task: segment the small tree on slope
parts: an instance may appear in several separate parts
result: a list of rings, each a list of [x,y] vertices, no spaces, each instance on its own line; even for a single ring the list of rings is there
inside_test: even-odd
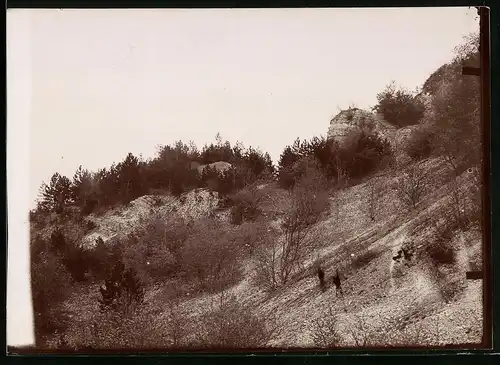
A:
[[[129,314],[135,311],[138,305],[142,304],[144,300],[144,289],[135,272],[132,268],[125,269],[125,267],[121,260],[118,260],[106,279],[104,285],[99,289],[101,296],[99,300],[101,310],[106,311],[110,310],[119,312],[123,314]]]

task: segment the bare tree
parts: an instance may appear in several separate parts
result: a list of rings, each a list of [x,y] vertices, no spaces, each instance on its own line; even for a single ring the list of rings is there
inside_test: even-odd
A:
[[[381,183],[376,179],[370,179],[367,184],[367,191],[368,197],[366,209],[367,216],[369,217],[371,221],[375,221],[377,217],[380,206],[381,200],[383,193],[383,187]]]
[[[294,188],[291,204],[286,214],[282,225],[282,229],[284,236],[282,243],[280,261],[280,278],[282,283],[286,283],[294,269],[299,269],[301,261],[308,252],[311,235],[314,226],[319,220],[322,212],[328,209],[329,205],[328,194],[326,190],[326,182],[324,177],[318,170],[312,170],[307,172]]]
[[[313,321],[313,327],[312,338],[315,345],[321,348],[334,348],[339,346],[342,342],[342,338],[338,330],[337,325],[337,318],[335,313],[331,307],[329,307],[327,312],[322,317],[318,318]]]
[[[184,344],[187,335],[186,326],[186,318],[182,311],[181,301],[182,291],[177,283],[171,283],[166,286],[164,294],[161,299],[167,303],[166,320],[166,341],[169,347],[178,348]]]
[[[468,191],[470,198],[470,203],[471,215],[476,221],[481,222],[482,218],[482,190],[483,186],[481,166],[476,166],[468,169],[467,172],[470,176],[470,182],[468,186]]]
[[[457,176],[461,174],[466,167],[480,163],[481,157],[480,102],[479,98],[480,92],[479,80],[472,78],[463,78],[460,74],[441,82],[436,96],[432,98],[431,110],[434,127],[433,149],[443,157],[451,171]]]
[[[278,236],[277,238],[272,240],[261,250],[256,253],[256,261],[257,269],[255,278],[258,285],[264,286],[267,290],[274,290],[280,285],[279,266],[280,261],[279,260],[280,245]]]
[[[414,209],[418,204],[428,188],[429,179],[426,171],[418,163],[408,166],[403,172],[403,176],[400,177],[397,184],[397,193],[400,200],[405,206]]]
[[[366,319],[363,315],[359,314],[354,314],[354,321],[348,325],[348,329],[355,343],[356,347],[364,347],[373,345],[377,344],[378,340],[377,336],[374,332],[369,323],[367,323]]]
[[[322,213],[329,208],[329,203],[326,179],[317,169],[309,169],[294,187],[291,200],[281,225],[282,236],[270,243],[267,248],[258,257],[258,277],[267,279],[271,288],[288,282],[293,272],[301,269],[302,262],[310,249],[315,225],[320,219]]]
[[[448,191],[450,199],[448,219],[452,220],[455,226],[459,227],[463,229],[468,225],[468,208],[466,192],[461,188],[457,179],[454,179],[448,186]]]
[[[181,250],[182,262],[182,267],[192,279],[196,280],[202,289],[210,291],[217,291],[222,289],[226,286],[233,284],[241,278],[241,273],[240,264],[238,260],[241,253],[239,247],[234,247],[233,242],[228,232],[224,230],[216,220],[207,218],[196,222],[190,236],[185,242]]]

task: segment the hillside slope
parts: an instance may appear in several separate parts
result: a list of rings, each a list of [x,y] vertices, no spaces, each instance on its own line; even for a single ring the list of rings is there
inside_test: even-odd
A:
[[[374,223],[364,214],[370,181],[338,191],[331,198],[331,211],[315,228],[315,248],[303,263],[305,270],[295,276],[291,282],[272,293],[265,292],[255,284],[255,262],[250,259],[244,263],[245,273],[242,280],[228,290],[259,316],[276,315],[281,331],[272,341],[271,346],[292,348],[315,347],[313,337],[317,320],[324,319],[330,309],[334,314],[343,346],[414,345],[431,345],[480,343],[482,334],[482,282],[465,280],[465,272],[470,269],[470,263],[482,249],[480,233],[473,230],[457,233],[452,240],[458,258],[454,264],[439,268],[443,273],[445,279],[436,280],[434,267],[425,259],[425,246],[429,233],[427,221],[435,219],[449,197],[446,185],[449,181],[443,162],[437,158],[423,162],[424,170],[432,174],[436,189],[429,190],[422,202],[415,211],[407,212],[398,202],[395,190],[400,173],[396,170],[372,178],[383,182],[386,188],[377,219]],[[168,197],[141,197],[124,210],[109,212],[101,217],[91,217],[98,227],[87,237],[89,241],[98,235],[109,237],[139,224],[142,217],[160,212],[165,218],[174,211],[193,218],[208,215],[215,209],[217,199],[204,190],[196,190],[179,199]],[[217,294],[192,295],[188,292],[182,298],[179,307],[188,330],[217,298]],[[97,309],[95,298],[97,286],[87,287],[88,296],[78,291],[67,303],[68,310],[83,323]],[[287,195],[272,183],[261,187],[266,192],[263,204],[263,216],[267,218],[269,224],[275,224]],[[160,326],[169,322],[169,310],[163,305],[169,286],[158,286],[148,291],[149,307],[156,308],[153,321]],[[313,263],[318,260],[322,262],[329,283],[336,268],[346,277],[343,286],[343,296],[338,296],[331,286],[324,292],[320,290]],[[415,244],[415,258],[408,266],[392,259],[407,239]],[[468,179],[466,172],[461,179]]]

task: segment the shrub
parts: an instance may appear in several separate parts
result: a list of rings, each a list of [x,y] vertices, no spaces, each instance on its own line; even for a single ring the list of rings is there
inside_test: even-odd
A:
[[[84,202],[82,209],[82,211],[81,211],[83,215],[88,215],[94,212],[98,206],[98,202],[99,203],[97,199],[86,199]]]
[[[446,220],[440,224],[435,223],[433,235],[425,248],[425,252],[432,264],[431,268],[436,285],[440,292],[441,296],[445,302],[449,302],[465,288],[465,284],[460,276],[464,275],[458,271],[455,265],[457,260],[457,255],[453,243],[454,235],[457,228],[453,222]]]
[[[217,297],[218,301],[211,306],[208,311],[199,318],[195,331],[196,347],[233,349],[236,348],[259,348],[266,347],[276,334],[278,327],[273,317],[262,318],[252,313],[251,309],[239,303],[235,296],[229,296],[223,292]]]
[[[117,260],[118,259],[116,251],[116,248],[113,243],[109,241],[105,243],[101,237],[98,237],[95,241],[94,246],[86,252],[88,258],[89,264],[89,270],[93,279],[96,280],[103,280],[106,276],[109,267],[113,267]]]
[[[101,297],[99,300],[100,307],[102,311],[113,311],[124,314],[134,313],[137,309],[137,307],[143,303],[144,297],[144,290],[143,285],[138,279],[135,271],[131,268],[126,269],[124,264],[120,260],[117,261],[105,280],[104,286],[100,286],[99,290]]]
[[[412,131],[408,139],[407,143],[405,147],[405,151],[410,158],[415,161],[418,161],[429,157],[432,151],[432,140],[433,136],[431,131],[428,129],[419,128]]]
[[[398,179],[397,186],[397,194],[401,202],[408,208],[413,209],[418,205],[428,188],[429,182],[429,178],[426,171],[418,164],[412,164],[403,171],[403,175]]]
[[[301,269],[303,260],[311,248],[314,235],[312,228],[320,219],[323,212],[328,211],[330,202],[328,196],[326,178],[317,169],[308,169],[302,179],[297,183],[292,192],[292,197],[290,205],[286,211],[281,228],[283,235],[282,239],[273,239],[257,256],[257,270],[255,278],[259,284],[263,285],[268,289],[274,289],[279,285],[286,284],[294,271]]]
[[[92,314],[92,318],[84,323],[80,321],[74,321],[63,335],[63,339],[67,348],[83,352],[99,349],[117,350],[130,349],[128,350],[155,349],[167,349],[172,347],[172,342],[168,324],[163,321],[158,321],[158,318],[152,313],[143,311],[125,316],[114,312],[96,312]]]
[[[354,130],[345,139],[339,150],[340,158],[339,162],[341,169],[345,171],[349,178],[358,179],[368,175],[374,171],[386,158],[392,154],[392,150],[388,141],[375,134],[368,133],[360,130]]]
[[[348,135],[341,144],[331,139],[313,137],[310,141],[297,139],[292,146],[286,146],[280,157],[278,177],[281,186],[286,189],[291,189],[304,173],[305,170],[312,168],[321,170],[329,179],[334,179],[338,183],[345,182],[349,179],[359,179],[369,174],[393,157],[392,150],[388,141],[383,139],[366,126],[370,124],[366,121],[361,121],[359,126]]]
[[[354,269],[359,269],[365,266],[371,261],[375,258],[377,257],[377,252],[376,252],[372,250],[367,250],[363,252],[362,253],[355,256],[354,260],[352,260],[351,264]]]
[[[453,222],[455,226],[463,231],[465,231],[480,223],[482,219],[482,207],[481,184],[477,175],[470,178],[469,174],[473,175],[478,174],[473,169],[469,169],[466,176],[460,182],[458,179],[454,179],[447,187],[449,198],[447,209],[447,219]]]
[[[476,166],[468,169],[467,172],[471,176],[470,180],[470,184],[468,187],[468,191],[470,198],[469,213],[469,217],[471,222],[481,224],[483,218],[482,209],[483,203],[483,199],[482,192],[483,194],[482,172],[480,166]]]
[[[233,206],[231,209],[231,223],[239,225],[244,221],[255,221],[259,215],[260,211],[259,207],[262,200],[262,197],[259,191],[253,186],[242,190],[233,195],[229,198]]]
[[[235,247],[246,249],[251,255],[259,249],[269,244],[270,241],[277,238],[277,231],[264,222],[246,222],[236,227],[238,228],[231,233],[227,234],[234,243]]]
[[[89,252],[80,244],[78,245],[71,245],[66,252],[62,260],[64,264],[68,270],[71,274],[73,279],[77,282],[81,282],[85,280],[90,267],[90,263]]]
[[[59,227],[51,235],[51,250],[60,257],[62,262],[75,281],[80,282],[85,280],[85,276],[89,268],[90,264],[88,253],[88,251],[84,249],[82,243],[81,245],[78,229],[74,229],[74,237],[69,237],[63,233]]]
[[[417,124],[424,115],[425,109],[425,105],[409,91],[402,89],[397,89],[394,83],[388,85],[385,90],[377,95],[378,104],[375,106],[375,110],[383,115],[384,119],[389,123],[397,127],[402,127]]]
[[[179,267],[179,264],[181,260],[181,251],[183,246],[185,242],[188,238],[192,227],[190,223],[185,221],[183,217],[178,215],[171,215],[164,224],[164,228],[165,242],[169,251],[175,259],[175,267],[176,271]]]
[[[96,223],[92,221],[87,221],[86,226],[87,230],[90,231],[91,231],[97,227]]]
[[[209,219],[204,219],[195,223],[191,234],[184,244],[181,251],[181,257],[182,267],[186,272],[189,277],[197,281],[202,290],[213,291],[219,291],[233,284],[241,278],[241,271],[238,260],[241,253],[238,247],[234,247],[232,240],[228,239],[228,234],[215,220]]]
[[[434,137],[433,141],[433,148],[438,155],[444,158],[449,168],[458,176],[470,166],[481,164],[482,156],[482,150],[480,114],[480,88],[479,81],[474,78],[464,78],[458,72],[440,83],[438,92],[431,102],[431,117]]]
[[[444,264],[452,264],[455,262],[456,256],[455,252],[451,244],[453,239],[456,226],[452,221],[444,220],[442,224],[434,223],[432,236],[426,247],[426,251],[430,258],[434,263],[437,266]]]
[[[239,225],[243,223],[244,219],[244,209],[245,208],[240,205],[236,205],[231,208],[230,215],[230,222],[235,225]]]
[[[312,336],[314,344],[318,347],[323,349],[328,348],[333,348],[338,347],[342,342],[342,338],[338,330],[337,325],[337,319],[336,315],[331,307],[329,307],[328,312],[313,322],[314,327],[313,328]]]
[[[126,266],[134,268],[144,283],[157,282],[161,282],[179,273],[181,268],[182,254],[181,250],[189,234],[188,226],[184,220],[179,216],[175,215],[171,215],[166,222],[161,216],[154,216],[146,220],[128,236],[126,244],[120,245],[124,262]]]
[[[367,201],[366,212],[367,216],[369,217],[371,221],[375,221],[377,217],[379,211],[381,207],[383,192],[384,194],[384,188],[381,182],[375,179],[371,179],[367,184],[367,193],[368,197]]]
[[[381,343],[380,337],[371,327],[364,316],[359,314],[355,314],[353,319],[351,323],[347,327],[350,334],[355,343],[356,347],[362,347],[373,346]]]
[[[431,259],[437,264],[450,264],[454,263],[455,259],[455,252],[451,247],[438,245],[429,245],[427,251]]]
[[[31,284],[35,334],[37,346],[43,346],[43,337],[53,334],[56,330],[63,331],[65,323],[62,309],[60,305],[69,295],[71,286],[71,276],[62,263],[57,255],[50,252],[42,251],[44,247],[36,248],[33,241],[31,251]],[[38,244],[45,245],[42,241]]]
[[[51,245],[50,246],[52,252],[58,254],[62,254],[67,247],[66,239],[61,229],[57,228],[51,233],[50,241]]]

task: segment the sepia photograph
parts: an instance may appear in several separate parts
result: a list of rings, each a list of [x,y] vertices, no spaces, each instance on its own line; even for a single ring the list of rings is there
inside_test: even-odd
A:
[[[486,288],[489,245],[484,185],[486,128],[481,115],[484,104],[481,71],[483,61],[479,9],[472,7],[411,8],[151,9],[11,9],[7,10],[8,231],[7,345],[50,353],[148,352],[261,352],[395,348],[483,348],[488,341]]]

